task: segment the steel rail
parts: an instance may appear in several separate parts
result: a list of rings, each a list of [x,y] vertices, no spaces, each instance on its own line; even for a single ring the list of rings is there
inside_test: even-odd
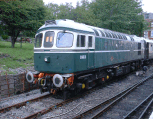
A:
[[[149,107],[150,107],[153,102],[153,98],[146,107],[142,113],[139,117],[138,119],[142,119],[147,111]]]
[[[133,115],[136,111],[137,110],[141,107],[139,106],[141,106],[146,102],[153,96],[153,92],[139,104],[132,110],[125,116],[124,117],[123,119],[127,119]]]
[[[73,101],[74,98],[70,99],[64,101],[60,103],[57,103],[57,104],[50,107],[46,109],[44,109],[40,111],[28,116],[23,118],[24,119],[32,119],[37,117],[38,116],[44,115],[45,114],[52,110],[56,107],[59,107],[69,102]]]
[[[97,114],[92,117],[93,118],[91,119],[96,118],[102,114],[102,113],[106,111],[119,100],[127,94],[133,90],[138,86],[144,82],[146,81],[153,76],[153,74],[151,74],[151,75],[145,78],[138,82],[126,89],[114,96],[105,101],[104,101],[96,106],[79,115],[73,118],[74,119],[78,118],[82,118],[82,117],[90,112],[92,112],[92,111],[97,109],[101,107],[102,105],[107,104],[111,101],[113,100],[115,100],[106,107],[102,110],[97,113]],[[118,97],[120,98],[117,98]]]
[[[14,107],[18,108],[22,106],[26,105],[27,102],[36,101],[43,98],[47,97],[51,94],[48,94],[38,97],[27,100],[13,105],[6,107],[0,109],[0,113],[2,113],[6,111],[8,111],[12,108]]]

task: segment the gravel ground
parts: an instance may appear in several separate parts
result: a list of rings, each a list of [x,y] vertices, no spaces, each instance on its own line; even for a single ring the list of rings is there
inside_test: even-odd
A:
[[[153,69],[153,67],[150,67],[148,71],[142,76],[136,76],[136,72],[132,73],[129,75],[125,77],[122,77],[116,81],[112,83],[107,84],[107,86],[100,89],[94,91],[89,94],[88,94],[81,98],[67,104],[57,109],[55,109],[51,112],[44,115],[39,118],[40,119],[52,118],[55,119],[70,119],[83,112],[98,104],[102,101],[106,100],[111,97],[122,91],[140,80],[145,77],[152,73]],[[142,71],[139,71],[140,75],[142,75]],[[120,80],[123,79],[124,78],[124,80]]]

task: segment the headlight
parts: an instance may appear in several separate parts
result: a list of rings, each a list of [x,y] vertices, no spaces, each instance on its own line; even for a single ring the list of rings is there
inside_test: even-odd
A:
[[[47,62],[47,58],[43,59],[46,61],[44,62]]]
[[[50,57],[48,56],[47,55],[44,59],[45,62],[49,63],[50,61]]]

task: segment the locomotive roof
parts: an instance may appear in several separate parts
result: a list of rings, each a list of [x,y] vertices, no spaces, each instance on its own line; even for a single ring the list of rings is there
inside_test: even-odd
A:
[[[50,20],[46,21],[44,25],[39,28],[38,31],[42,29],[54,27],[52,28],[69,28],[73,30],[85,31],[90,33],[94,33],[94,31],[90,28],[88,27],[84,24],[79,23],[75,22],[72,20],[65,19],[63,20]]]
[[[145,41],[151,43],[153,43],[153,40],[148,39],[144,38]]]
[[[131,35],[129,36],[133,37],[136,42],[141,42],[143,40],[147,41],[145,42],[153,43],[153,40],[150,40],[143,37],[138,37],[135,35]]]
[[[107,29],[97,27],[88,25],[82,23],[74,22],[73,20],[65,19],[60,19],[58,20],[47,20],[44,25],[39,28],[38,31],[41,29],[47,28],[50,27],[59,27],[72,28],[73,29],[85,31],[94,33],[94,30],[92,29],[98,30],[102,30],[110,32],[112,32],[120,34],[129,35],[127,34],[126,34],[114,31]]]

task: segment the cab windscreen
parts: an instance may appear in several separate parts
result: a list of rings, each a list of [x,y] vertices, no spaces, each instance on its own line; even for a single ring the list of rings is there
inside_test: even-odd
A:
[[[56,42],[57,47],[72,47],[73,43],[73,34],[69,33],[59,32],[57,35],[57,44]]]

